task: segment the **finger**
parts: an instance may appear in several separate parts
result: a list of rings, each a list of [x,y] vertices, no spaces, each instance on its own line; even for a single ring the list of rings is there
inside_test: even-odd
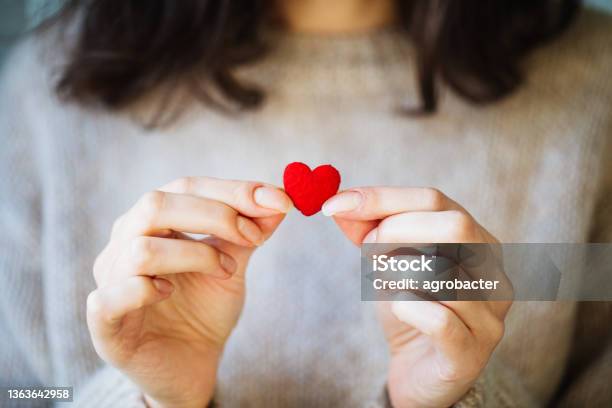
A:
[[[413,327],[424,334],[430,337],[438,350],[451,361],[461,361],[466,350],[472,348],[474,343],[474,338],[467,326],[462,321],[452,310],[437,302],[425,301],[394,301],[391,308],[393,313],[397,319]]]
[[[239,212],[249,217],[266,217],[288,212],[292,207],[292,201],[285,192],[281,189],[269,184],[247,181],[226,180],[207,177],[185,177],[164,185],[160,190],[180,194],[189,194],[222,202],[230,206]]]
[[[285,214],[281,214],[272,216],[259,218],[252,218],[252,221],[259,227],[263,234],[263,239],[266,240],[271,236],[283,220],[285,218]]]
[[[283,190],[270,184],[248,181],[225,180],[216,178],[204,177],[185,177],[176,180],[164,186],[159,190],[182,194],[189,194],[222,202],[230,206],[240,213],[252,218],[262,231],[265,239],[269,238],[284,218],[284,216],[293,206],[291,199]]]
[[[211,246],[199,241],[189,240],[166,239],[162,238],[141,236],[132,240],[120,254],[108,278],[102,280],[105,282],[122,280],[130,276],[156,276],[188,272],[195,272],[223,279],[229,278],[236,270],[237,265],[235,260],[229,255],[221,252]]]
[[[431,188],[407,188],[385,187],[361,187],[342,192],[334,196],[325,202],[322,209],[323,213],[328,216],[334,215],[340,218],[356,220],[374,220],[405,212],[422,211],[441,211],[462,209],[459,205],[438,190]]]
[[[475,336],[477,338],[494,347],[504,335],[504,325],[503,320],[508,309],[510,302],[486,302],[464,301],[440,301],[441,304],[454,311]],[[508,303],[503,306],[502,303]]]
[[[346,237],[356,245],[360,246],[363,241],[364,237],[371,231],[379,225],[379,221],[356,221],[339,217],[333,216],[335,222]]]
[[[94,339],[105,338],[112,336],[120,329],[122,317],[131,312],[166,299],[173,292],[173,286],[168,280],[141,276],[135,276],[108,286],[101,287],[90,293],[87,299],[87,322]]]
[[[364,243],[466,243],[485,242],[478,232],[478,224],[465,212],[452,210],[439,212],[408,212],[388,217],[384,220],[364,238]]]
[[[111,233],[111,238],[119,236],[121,232],[125,229],[125,223],[128,218],[129,212],[127,212],[118,217],[114,222],[112,226]],[[180,233],[176,231],[169,229],[163,229],[152,232],[151,236],[163,237],[164,238],[176,237]]]
[[[214,235],[238,245],[250,246],[262,244],[264,238],[261,230],[253,221],[238,214],[236,210],[225,204],[214,200],[188,195],[170,193],[159,191],[154,191],[144,195],[122,220],[115,230],[116,234],[124,240],[143,235],[155,235],[158,231],[171,230],[194,233]]]

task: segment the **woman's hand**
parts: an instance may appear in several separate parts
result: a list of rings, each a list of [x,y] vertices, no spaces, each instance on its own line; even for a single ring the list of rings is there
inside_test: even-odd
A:
[[[509,301],[416,301],[412,302],[378,302],[378,313],[391,351],[391,359],[388,377],[388,388],[392,404],[396,407],[448,407],[458,401],[467,392],[483,370],[504,332],[504,319],[511,304]],[[476,222],[462,207],[435,189],[421,188],[372,188],[368,187],[342,192],[328,200],[323,207],[324,214],[333,215],[336,222],[348,238],[358,245],[362,243],[485,243],[496,244],[497,240]]]
[[[238,320],[243,305],[245,290],[245,271],[250,256],[275,230],[291,207],[291,201],[281,189],[260,183],[192,177],[178,180],[143,196],[130,210],[115,222],[109,243],[96,260],[93,271],[98,288],[89,295],[87,303],[88,326],[97,352],[106,361],[122,371],[141,387],[150,406],[204,407],[210,399],[215,385],[217,368],[224,344]],[[206,234],[204,239],[194,239],[184,233]]]

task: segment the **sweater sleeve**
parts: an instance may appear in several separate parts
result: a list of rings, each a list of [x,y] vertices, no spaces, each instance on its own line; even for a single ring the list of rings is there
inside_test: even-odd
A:
[[[51,92],[39,89],[46,86],[44,79],[38,78],[40,71],[32,67],[37,61],[37,46],[32,40],[26,39],[13,51],[0,78],[0,232],[0,311],[0,367],[0,387],[58,386],[56,361],[52,362],[48,339],[50,330],[59,330],[46,320],[45,292],[44,237],[45,180],[42,147],[45,127],[45,105]],[[75,406],[90,407],[145,407],[141,392],[132,382],[113,367],[103,365],[95,372],[93,361],[87,374],[73,387]],[[19,406],[23,401],[4,401],[4,393],[0,398],[0,406]],[[28,406],[48,406],[51,402],[42,400],[28,401]],[[71,365],[70,360],[58,364]]]
[[[524,386],[517,374],[509,367],[498,361],[494,356],[485,369],[480,377],[466,394],[458,402],[454,404],[454,408],[481,408],[488,407],[511,408],[530,408],[539,406],[529,392]],[[384,390],[375,401],[367,405],[370,408],[392,408],[392,407],[386,386]]]
[[[539,405],[531,394],[515,371],[493,356],[489,363],[477,381],[464,397],[454,405],[457,408],[472,408],[489,407],[512,408],[519,407],[523,408],[538,407]]]
[[[565,407],[584,406],[612,406],[612,387],[610,387],[610,378],[612,378],[612,301],[606,302],[579,302],[572,352],[572,357],[569,363],[564,386],[559,398],[559,406]],[[612,123],[610,123],[603,155],[602,186],[594,213],[590,242],[612,243],[612,161],[604,158],[612,158]]]

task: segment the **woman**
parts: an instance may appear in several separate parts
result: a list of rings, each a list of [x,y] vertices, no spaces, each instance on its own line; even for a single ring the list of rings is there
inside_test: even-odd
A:
[[[609,307],[605,304],[556,303],[452,302],[380,303],[377,314],[371,303],[359,301],[359,245],[366,242],[562,242],[608,241],[612,236],[606,163],[609,152],[612,49],[610,18],[584,11],[568,30],[577,8],[575,1],[489,2],[346,0],[333,2],[280,0],[276,2],[124,1],[95,0],[70,2],[62,14],[18,48],[8,65],[2,90],[2,306],[2,383],[74,386],[76,402],[86,406],[200,407],[213,402],[225,406],[536,406],[548,404],[610,404],[612,397],[605,380],[610,374]],[[324,203],[323,217],[306,218],[291,209],[291,200],[278,185],[285,165],[293,160],[315,165],[332,162],[343,174],[343,191]],[[582,340],[597,337],[596,346]]]

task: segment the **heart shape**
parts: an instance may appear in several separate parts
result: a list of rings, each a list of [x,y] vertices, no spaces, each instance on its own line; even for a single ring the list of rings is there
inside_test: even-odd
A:
[[[293,162],[286,166],[283,178],[285,191],[292,200],[296,208],[305,216],[310,216],[315,214],[320,211],[322,206],[325,201],[337,193],[341,180],[340,173],[332,166],[328,164],[319,166],[312,170],[306,164],[299,162]]]

